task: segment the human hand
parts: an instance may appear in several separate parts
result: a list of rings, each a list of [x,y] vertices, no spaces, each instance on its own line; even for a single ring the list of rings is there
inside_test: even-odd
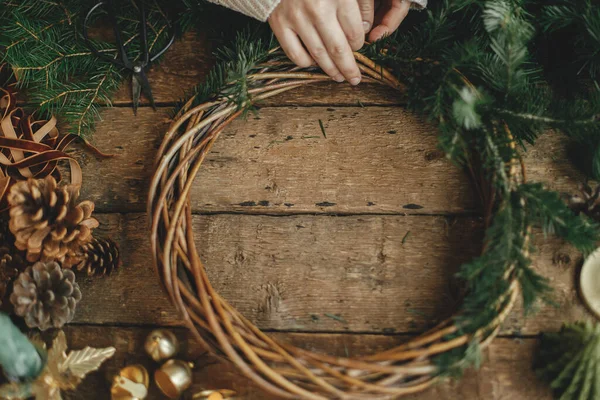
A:
[[[361,75],[352,52],[358,50],[364,45],[365,34],[371,29],[374,15],[374,0],[282,0],[270,16],[268,21],[280,44],[287,55],[294,63],[301,67],[308,67],[316,62],[322,70],[335,80],[341,82],[345,79],[353,85],[360,83]]]
[[[381,0],[381,1],[377,8],[373,30],[369,34],[369,41],[375,41],[380,39],[385,36],[389,35],[396,31],[409,12],[410,8],[410,1],[406,0]]]

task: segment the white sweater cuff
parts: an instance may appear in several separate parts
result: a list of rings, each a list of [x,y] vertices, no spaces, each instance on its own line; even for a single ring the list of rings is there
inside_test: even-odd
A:
[[[421,9],[423,9],[427,7],[427,4],[428,0],[410,0],[412,4],[412,8]]]
[[[213,3],[218,4],[259,20],[265,22],[269,16],[279,3],[281,0],[207,0]]]
[[[266,21],[272,12],[277,6],[281,0],[209,0],[210,2],[221,5],[249,16],[264,22]],[[421,9],[426,8],[428,0],[408,0],[412,3],[412,8]]]

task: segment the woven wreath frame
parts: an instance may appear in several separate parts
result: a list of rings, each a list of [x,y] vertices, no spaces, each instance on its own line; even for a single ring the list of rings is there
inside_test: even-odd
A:
[[[149,192],[148,209],[150,217],[152,254],[162,284],[195,337],[212,353],[231,362],[245,375],[266,391],[283,398],[320,400],[325,399],[390,399],[421,391],[432,385],[441,375],[432,358],[477,341],[481,348],[487,346],[497,334],[502,323],[512,308],[519,293],[517,277],[511,270],[505,275],[508,289],[497,305],[497,317],[471,334],[462,334],[453,317],[449,318],[425,333],[401,345],[380,353],[357,358],[337,357],[312,352],[275,340],[264,333],[219,295],[212,286],[194,244],[190,190],[201,165],[220,133],[251,104],[240,106],[226,96],[217,96],[211,101],[195,106],[192,99],[185,104],[171,125],[158,152],[154,175]],[[277,49],[273,49],[254,74],[247,77],[253,102],[260,101],[300,87],[328,81],[329,77],[319,71],[298,69]],[[403,91],[404,87],[391,73],[363,55],[356,53],[355,57],[366,82],[379,84]],[[507,166],[507,172],[514,181],[524,178],[523,165],[516,160]]]

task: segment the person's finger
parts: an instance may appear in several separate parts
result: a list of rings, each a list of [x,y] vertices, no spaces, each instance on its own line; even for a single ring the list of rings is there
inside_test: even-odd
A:
[[[298,33],[306,48],[314,60],[324,72],[338,82],[342,82],[344,78],[329,55],[327,49],[315,27],[310,25],[306,25],[298,28]]]
[[[297,34],[292,30],[288,28],[283,28],[275,22],[270,24],[272,29],[287,57],[299,67],[306,68],[314,64],[314,61],[305,49],[300,41]]]
[[[358,0],[358,4],[360,11],[362,19],[363,29],[365,34],[369,32],[373,26],[375,10],[375,0]]]
[[[325,23],[319,23],[316,28],[324,44],[330,57],[337,68],[345,78],[349,82],[353,85],[357,85],[361,80],[361,76],[352,51],[344,32],[339,24]]]
[[[379,40],[384,36],[389,35],[395,31],[400,25],[407,15],[410,9],[410,2],[401,0],[391,0],[388,10],[384,9],[384,13],[380,23],[376,25],[374,29],[370,33],[368,38],[372,41]],[[385,3],[382,7],[386,7]]]
[[[354,4],[338,9],[338,20],[350,46],[353,51],[357,51],[363,46],[365,38],[365,31],[363,27],[363,22],[361,19],[361,14],[357,3],[352,3]]]

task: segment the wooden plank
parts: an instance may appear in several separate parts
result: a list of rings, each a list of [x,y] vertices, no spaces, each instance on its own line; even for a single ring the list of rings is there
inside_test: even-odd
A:
[[[422,393],[407,398],[414,400],[455,399],[476,400],[525,399],[551,399],[550,392],[535,376],[531,368],[532,359],[537,340],[533,339],[516,340],[499,338],[495,340],[489,348],[484,351],[485,361],[479,371],[469,370],[460,381],[442,383]],[[89,376],[75,392],[67,394],[66,399],[93,399],[108,398],[112,379],[123,366],[142,363],[152,373],[158,367],[143,353],[143,342],[150,329],[130,328],[81,326],[83,327],[68,327],[66,330],[71,348],[76,349],[90,345],[99,347],[112,346],[118,348],[115,356],[105,364],[101,370]],[[230,389],[238,391],[238,400],[270,400],[276,398],[262,392],[251,382],[239,374],[231,364],[214,363],[214,358],[203,356],[204,350],[192,340],[185,330],[175,330],[184,346],[181,358],[195,361],[197,366],[194,372],[194,383],[190,392],[208,389]],[[396,336],[351,335],[341,334],[276,334],[277,338],[311,350],[344,356],[348,354],[352,356],[378,352],[398,344],[407,339]],[[162,398],[154,383],[151,383],[149,400]]]
[[[176,41],[166,54],[162,62],[152,66],[148,74],[155,100],[159,104],[174,104],[187,96],[195,86],[202,83],[215,62],[214,51],[206,32],[189,32],[182,38]],[[275,99],[270,99],[261,104],[274,106],[289,105],[342,105],[357,106],[359,102],[365,105],[386,105],[399,104],[405,101],[401,94],[391,89],[372,84],[364,84],[359,87],[353,87],[347,83],[339,84],[332,82],[314,85],[283,94]],[[113,99],[113,105],[127,105],[131,104],[130,82],[123,83]],[[142,106],[150,106],[149,101],[144,98],[140,100]]]
[[[232,212],[278,214],[301,213],[401,213],[435,214],[462,213],[477,207],[470,183],[463,172],[449,163],[438,149],[435,129],[414,115],[399,107],[339,108],[266,108],[261,110],[259,116],[237,121],[223,133],[208,156],[192,191],[192,202],[195,212]],[[118,154],[114,159],[99,161],[84,153],[79,155],[82,160],[85,180],[82,195],[95,201],[99,210],[111,212],[145,211],[147,185],[152,174],[155,155],[169,121],[166,110],[155,113],[148,108],[140,110],[136,119],[128,109],[117,108],[106,111],[95,136],[95,142],[101,150]],[[557,190],[573,192],[584,177],[567,161],[565,139],[555,133],[542,136],[537,145],[524,155],[530,179],[545,181]],[[323,121],[327,137],[323,137],[318,120]]]
[[[458,267],[479,251],[481,230],[477,219],[422,216],[350,216],[340,217],[303,215],[282,217],[238,215],[193,216],[194,230],[199,250],[216,290],[262,329],[282,331],[327,332],[415,333],[423,331],[440,319],[451,315],[458,304],[459,284],[453,277]],[[129,324],[180,325],[178,316],[161,290],[151,260],[146,217],[140,214],[100,215],[102,226],[100,234],[108,234],[121,243],[124,266],[117,275],[101,279],[80,278],[84,296],[76,315],[76,324]],[[551,280],[559,308],[543,305],[538,313],[525,317],[519,306],[513,311],[502,332],[514,334],[536,334],[542,331],[558,329],[563,322],[585,318],[588,314],[577,297],[574,271],[580,260],[578,252],[556,240],[543,241],[539,234],[535,243],[539,251],[534,262],[539,271]]]

